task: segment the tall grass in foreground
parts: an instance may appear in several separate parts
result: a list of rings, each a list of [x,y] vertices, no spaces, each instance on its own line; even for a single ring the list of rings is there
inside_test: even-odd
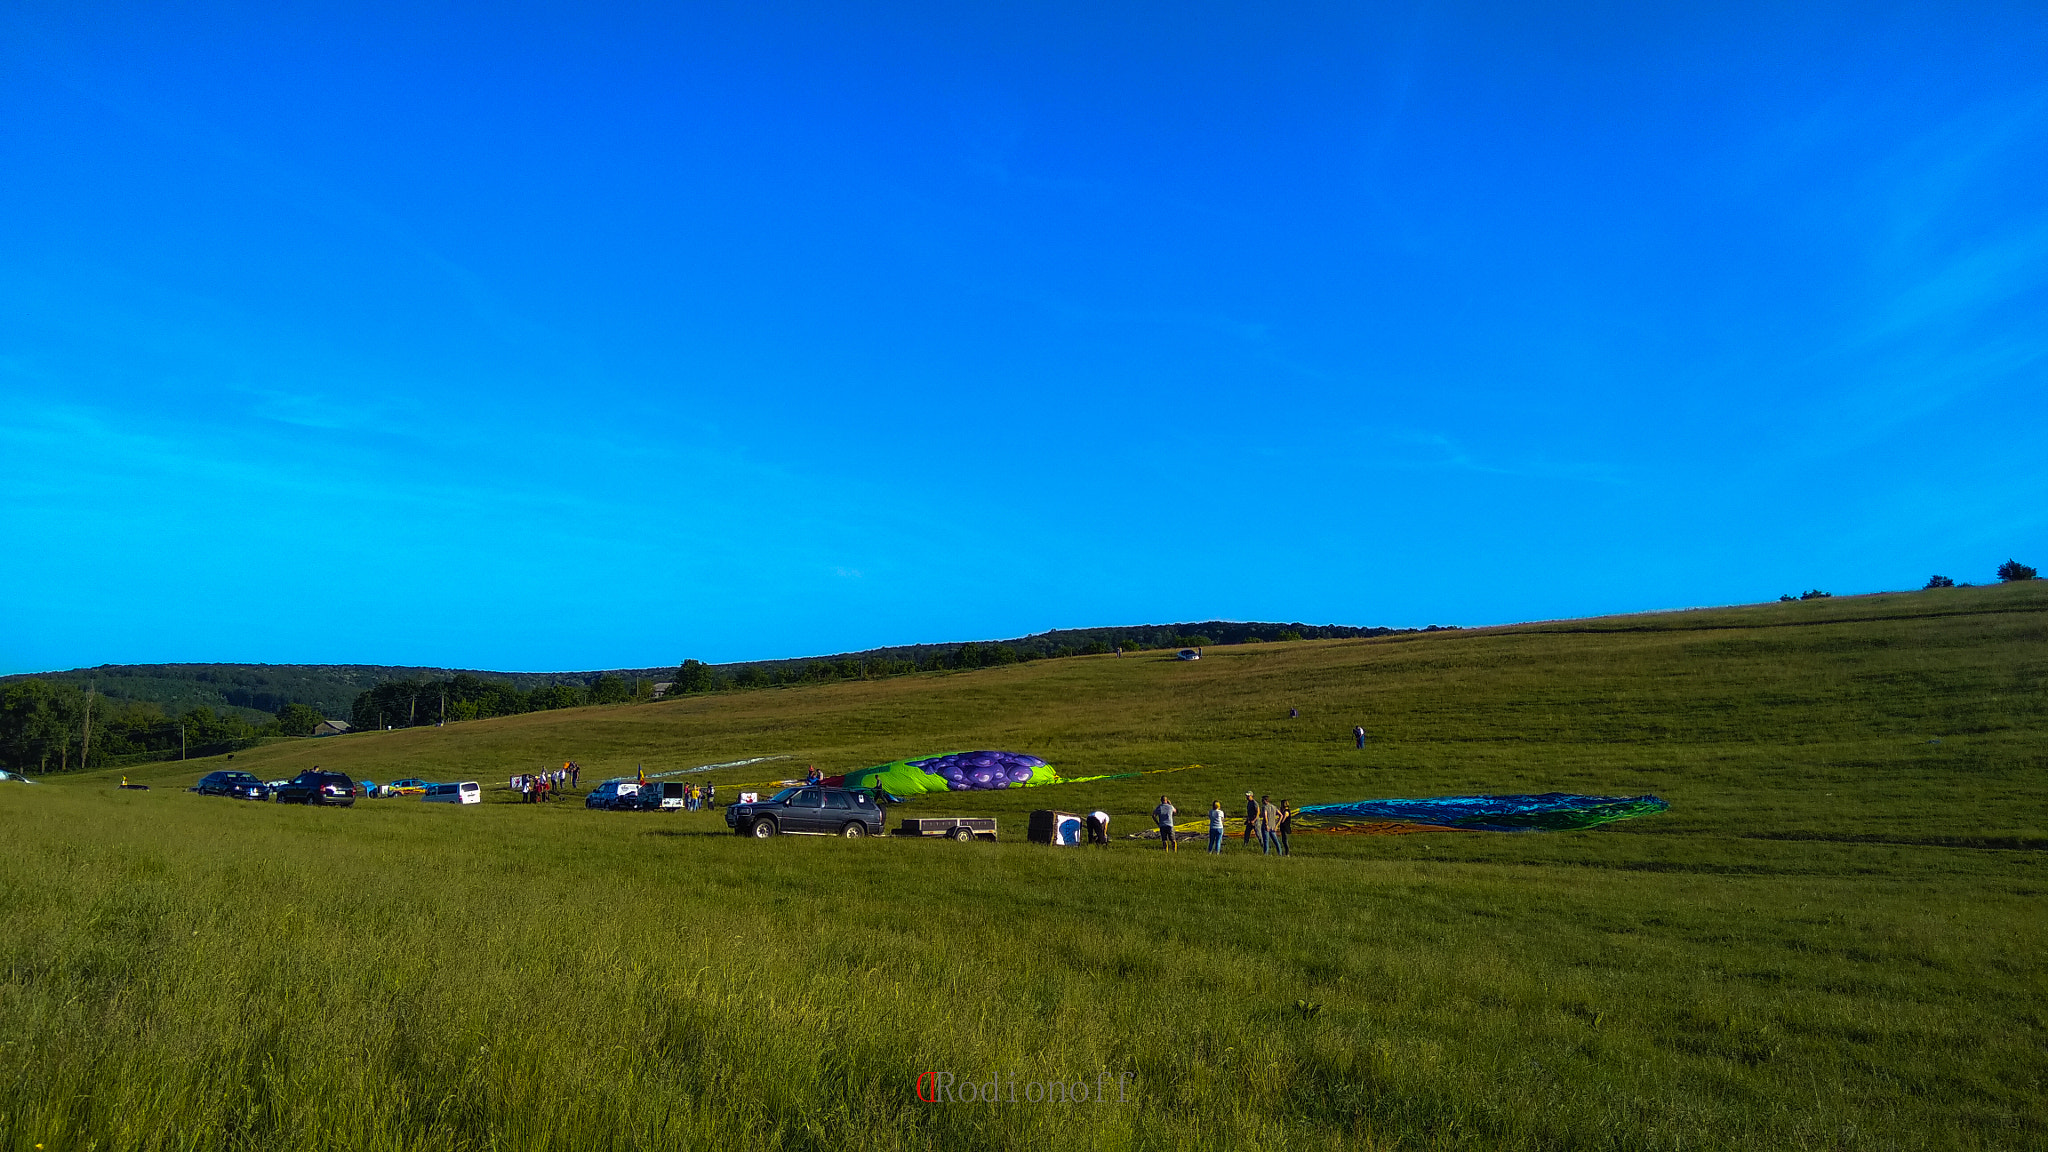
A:
[[[687,764],[779,751],[836,768],[980,742],[1042,750],[1077,770],[1204,764],[1187,772],[1028,795],[945,797],[928,810],[992,812],[1013,837],[1030,806],[1106,806],[1126,829],[1165,786],[1190,807],[1258,785],[1304,801],[1481,790],[1659,791],[1672,812],[1581,834],[1299,838],[1294,859],[1166,853],[1121,841],[1105,852],[937,843],[735,840],[713,816],[620,815],[506,804],[459,809],[392,800],[334,812],[204,799],[172,789],[220,762],[152,767],[153,792],[124,794],[99,777],[0,789],[0,1149],[1163,1148],[1977,1149],[2048,1145],[2048,965],[2044,605],[2034,589],[1968,591],[1587,624],[1610,631],[1532,631],[1216,650],[1198,666],[1082,658],[996,672],[764,693],[267,747],[235,761],[269,777],[317,760],[361,774],[485,777],[575,755],[588,765]],[[1128,1078],[1126,1103],[935,1105],[916,1099],[917,1075],[939,1070],[965,1081]],[[1370,720],[1376,744],[1360,755],[1342,740],[1351,715]]]
[[[2041,917],[2024,868],[1887,876],[1877,849],[1771,844],[1769,873],[1736,877],[1588,868],[1164,854],[1131,846],[1061,856],[1033,847],[732,840],[692,816],[654,826],[566,820],[537,841],[517,808],[291,811],[182,798],[57,794],[8,809],[0,1023],[0,1146],[11,1148],[653,1148],[2022,1147],[2043,1139]],[[941,1069],[964,1079],[1087,1080],[1129,1072],[1129,1103],[933,1105],[915,1099],[916,1076]]]

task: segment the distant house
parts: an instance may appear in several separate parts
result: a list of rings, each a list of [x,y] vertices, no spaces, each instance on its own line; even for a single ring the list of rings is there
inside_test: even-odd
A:
[[[1177,658],[1185,661],[1198,660],[1202,657],[1199,649],[1181,649],[1177,654]]]
[[[347,721],[332,719],[328,719],[323,721],[314,728],[311,734],[316,737],[347,733],[352,731],[352,725]]]
[[[673,687],[673,682],[658,682],[653,684],[652,689],[652,699],[663,699]]]

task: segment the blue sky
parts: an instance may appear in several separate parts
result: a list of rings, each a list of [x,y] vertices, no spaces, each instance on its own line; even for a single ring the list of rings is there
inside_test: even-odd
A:
[[[2007,556],[2048,564],[2048,10],[2036,5],[791,5],[83,5],[28,2],[0,17],[0,672],[140,661],[366,662],[547,670],[762,658],[1103,624],[1221,618],[1402,625],[1479,623],[1918,586],[1931,572],[1983,583]]]

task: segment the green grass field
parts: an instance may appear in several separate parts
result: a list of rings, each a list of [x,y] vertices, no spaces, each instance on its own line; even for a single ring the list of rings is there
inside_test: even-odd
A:
[[[973,746],[1037,752],[1071,775],[1201,766],[1170,774],[1005,794],[946,796],[895,811],[999,815],[1004,844],[734,838],[716,814],[613,814],[499,802],[468,809],[393,799],[324,811],[200,798],[180,790],[220,760],[129,769],[150,792],[120,792],[106,773],[0,790],[0,1149],[1144,1148],[1915,1149],[2048,1147],[2048,734],[2048,582],[1459,632],[1211,649],[1200,663],[1107,656],[269,744],[234,761],[269,779],[318,763],[358,776],[484,780],[578,759],[585,780],[771,754],[792,759],[712,774],[725,785]],[[1249,788],[1303,802],[1474,792],[1566,791],[1666,797],[1670,812],[1577,834],[1299,835],[1289,860],[1119,841],[1108,850],[1052,850],[1021,842],[1028,809],[1106,807],[1129,833],[1163,790],[1190,812]],[[932,1071],[1004,1086],[996,1103],[921,1103],[916,1082]],[[1031,1103],[1030,1084],[1108,1078],[1109,1101]]]

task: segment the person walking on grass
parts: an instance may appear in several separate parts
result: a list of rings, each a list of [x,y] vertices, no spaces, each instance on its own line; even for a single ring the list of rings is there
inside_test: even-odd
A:
[[[1268,795],[1260,797],[1260,829],[1262,854],[1277,853],[1279,849],[1278,830],[1280,819],[1279,809],[1271,803]]]
[[[1295,813],[1290,808],[1287,800],[1283,799],[1279,806],[1278,838],[1280,855],[1285,856],[1291,855],[1289,840]]]
[[[1246,807],[1244,829],[1242,839],[1242,846],[1248,847],[1256,833],[1259,815],[1258,803],[1253,792],[1248,790],[1245,794],[1245,803]]]
[[[1225,813],[1221,802],[1218,798],[1212,802],[1212,808],[1209,814],[1209,853],[1214,854],[1221,854],[1225,835]]]
[[[1174,827],[1177,811],[1166,795],[1162,795],[1159,804],[1152,813],[1161,833],[1163,849],[1170,852],[1177,851],[1177,841],[1175,836]]]
[[[1354,726],[1354,734],[1356,748],[1359,750],[1364,750],[1367,736],[1365,729],[1361,726]]]

